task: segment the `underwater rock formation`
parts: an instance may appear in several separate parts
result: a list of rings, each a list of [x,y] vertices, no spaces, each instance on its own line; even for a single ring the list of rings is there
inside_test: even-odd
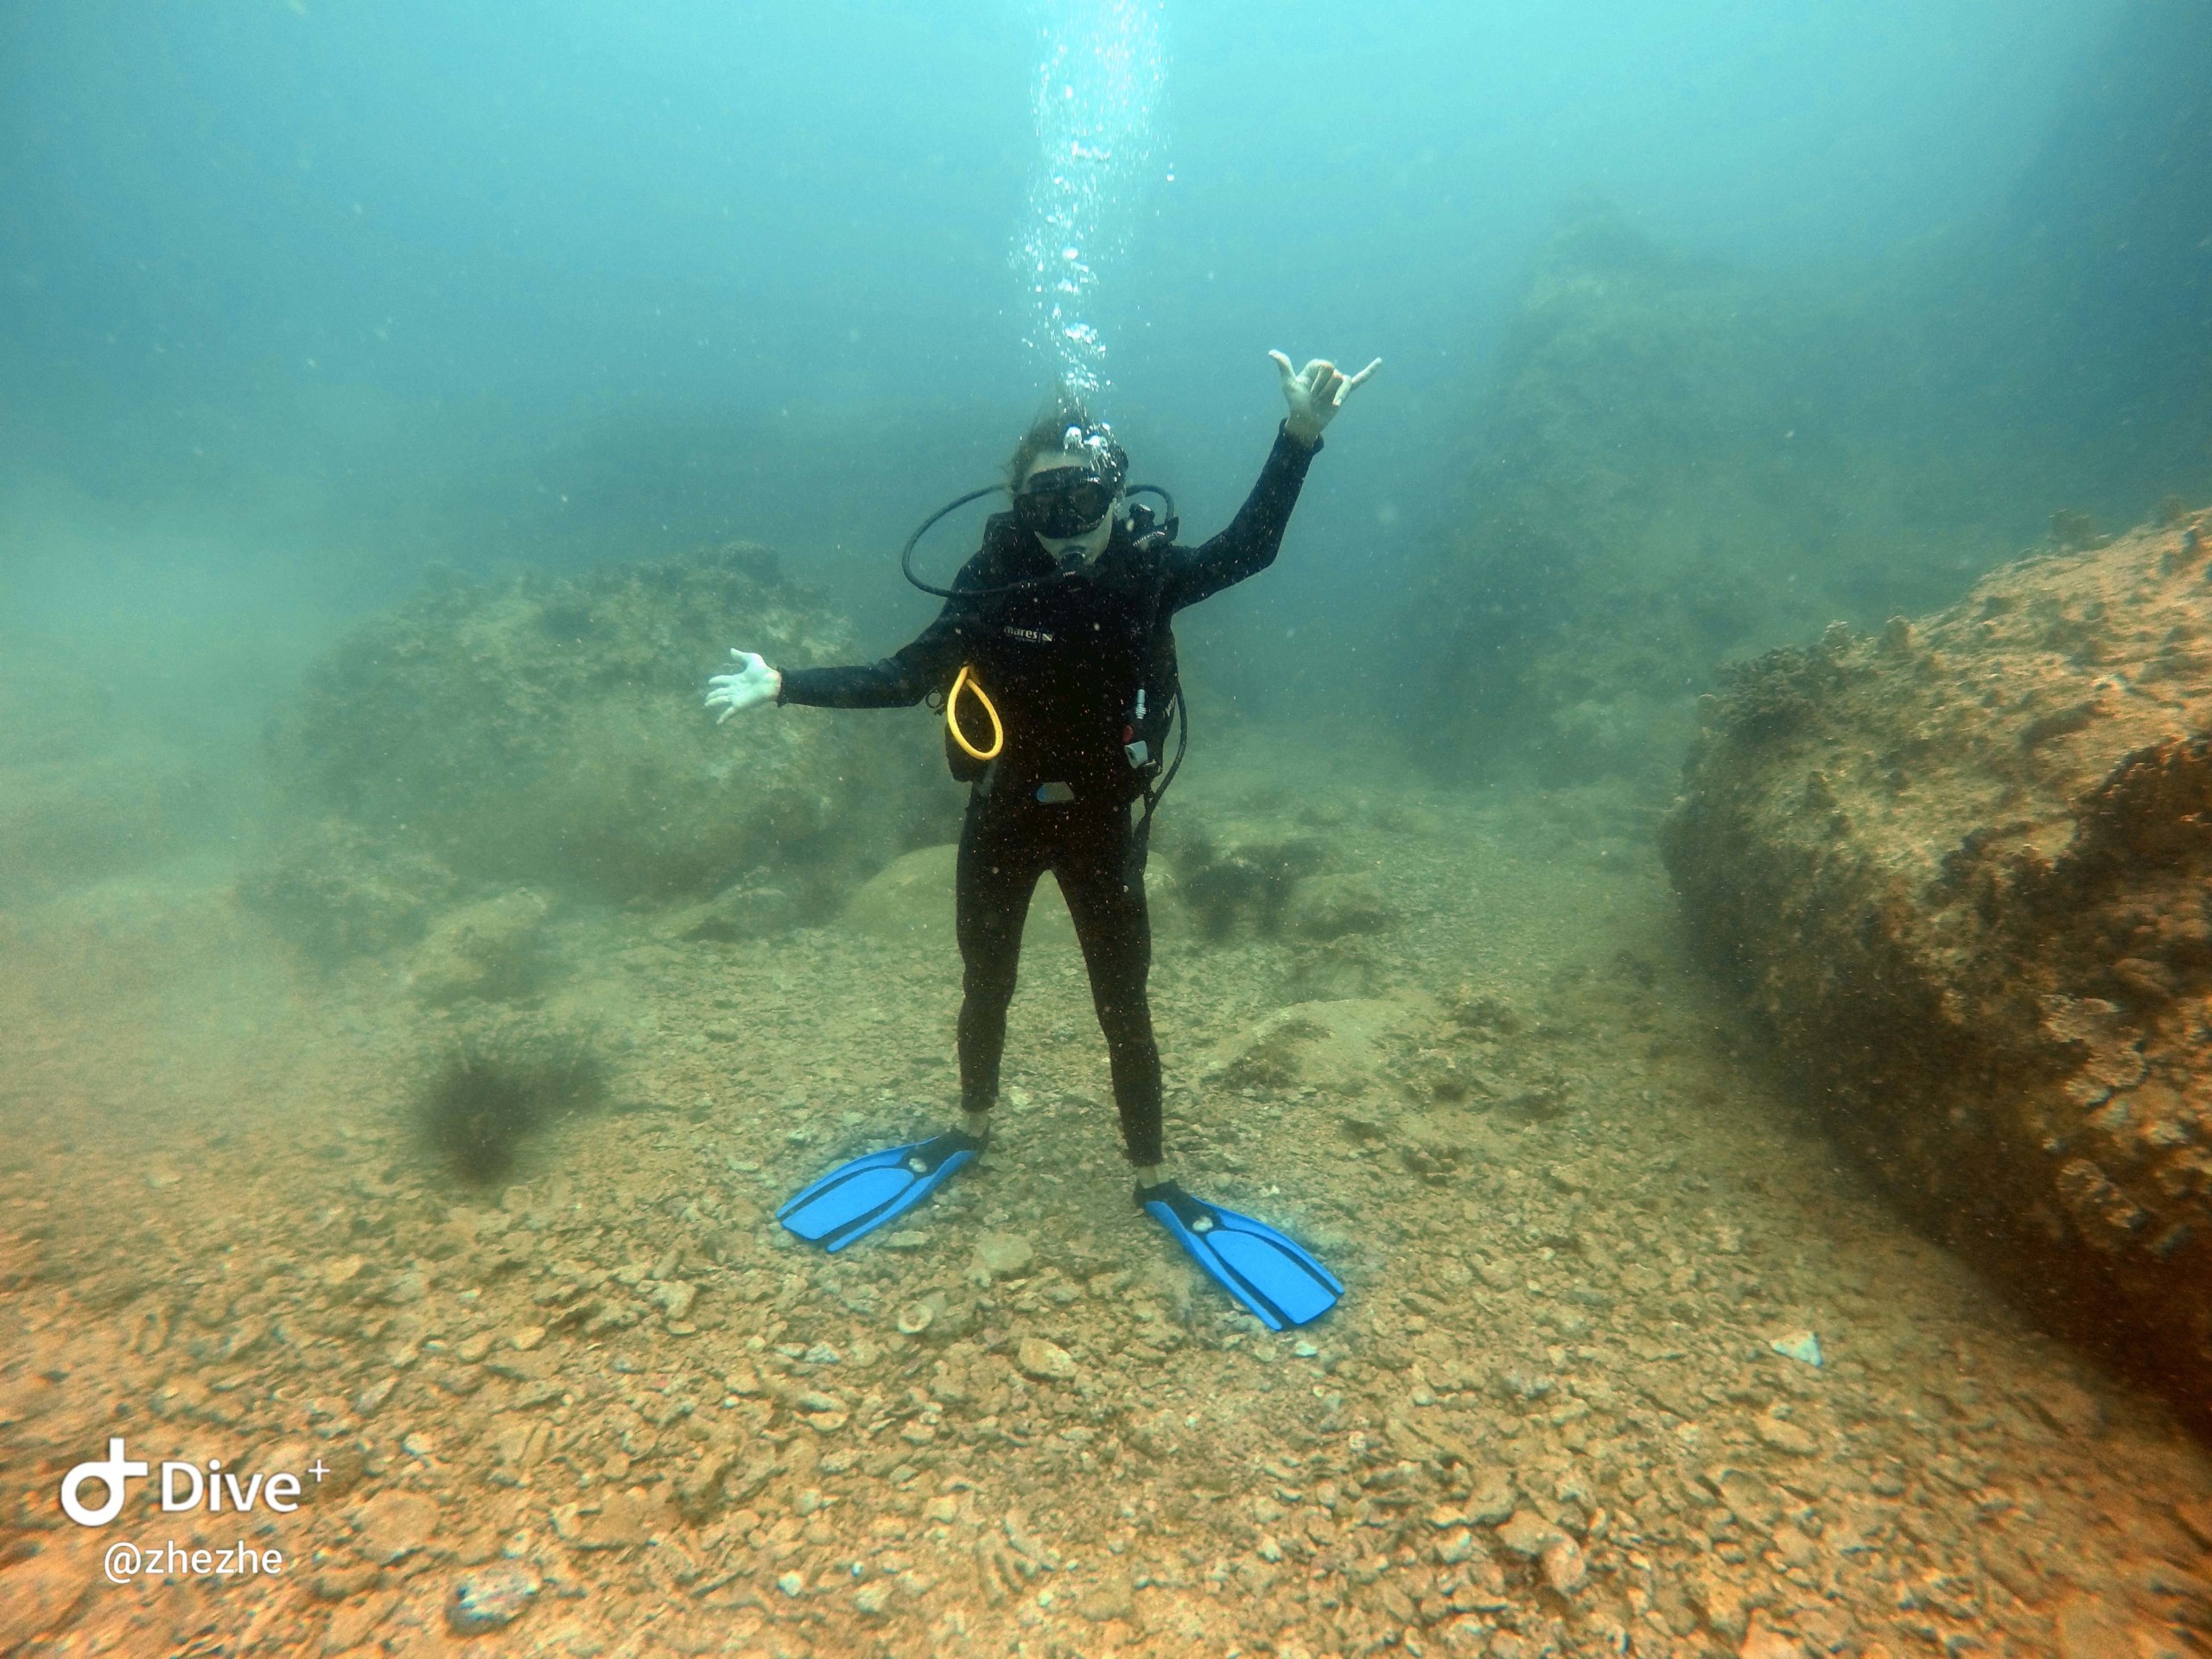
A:
[[[1780,650],[1739,669],[1724,693],[1706,700],[1706,725],[1662,842],[1691,934],[1711,964],[1736,982],[1836,1134],[1939,1236],[2012,1285],[2056,1326],[2095,1340],[2167,1388],[2202,1421],[2212,1412],[2212,515],[2202,515],[2090,551],[2031,559],[1994,573],[1923,628],[1897,619],[1872,638],[1834,625],[1811,651]]]
[[[1798,636],[1838,614],[1872,622],[1892,610],[1933,606],[2033,532],[2040,520],[1976,474],[1983,462],[1954,435],[1942,447],[1918,442],[1897,405],[1893,365],[1902,355],[1886,316],[1872,321],[1858,306],[1670,249],[1618,216],[1599,211],[1570,222],[1553,238],[1509,327],[1470,454],[1464,498],[1433,552],[1408,614],[1408,632],[1427,670],[1419,742],[1440,768],[1479,771],[1516,760],[1556,784],[1638,773],[1655,779],[1694,734],[1693,702],[1718,660]]]
[[[819,915],[904,847],[950,834],[957,802],[918,716],[845,715],[769,709],[717,727],[700,706],[705,681],[735,642],[793,666],[859,657],[849,626],[780,573],[772,553],[740,543],[680,559],[484,585],[447,577],[397,610],[362,625],[321,664],[274,741],[278,769],[296,802],[481,882],[534,885],[618,901],[702,899],[733,885],[773,885],[802,916]]]
[[[1447,772],[1529,770],[1556,784],[1618,775],[1656,780],[1692,730],[1691,705],[1720,658],[1751,654],[1841,617],[1862,626],[1948,602],[1974,577],[2033,541],[2054,509],[2085,509],[2125,522],[2174,489],[2200,487],[2212,412],[2204,395],[2204,340],[2211,326],[2212,95],[2203,72],[2212,16],[2202,5],[2120,7],[2109,43],[2082,71],[2035,162],[1982,216],[1856,267],[1783,275],[1676,252],[1616,213],[1587,211],[1564,225],[1541,255],[1501,341],[1463,474],[1403,620],[1426,693],[1413,728],[1429,763]]]
[[[327,819],[293,827],[281,848],[239,880],[238,899],[312,960],[327,967],[420,939],[433,912],[450,899],[456,882],[452,872],[433,859],[394,849],[346,822]]]

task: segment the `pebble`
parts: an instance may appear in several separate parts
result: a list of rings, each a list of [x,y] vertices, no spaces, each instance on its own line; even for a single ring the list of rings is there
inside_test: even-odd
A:
[[[928,1302],[914,1302],[901,1307],[896,1318],[896,1327],[901,1333],[910,1336],[917,1336],[925,1332],[934,1321],[936,1310]]]
[[[1073,1377],[1077,1370],[1076,1361],[1065,1350],[1046,1339],[1032,1337],[1022,1338],[1017,1346],[1017,1364],[1023,1374],[1039,1381],[1060,1381]]]
[[[1501,1545],[1514,1554],[1531,1560],[1542,1554],[1554,1543],[1567,1541],[1560,1528],[1529,1510],[1520,1510],[1497,1529],[1496,1537]]]
[[[1584,1553],[1573,1538],[1560,1536],[1541,1549],[1540,1560],[1545,1580],[1554,1592],[1563,1596],[1569,1595],[1584,1585],[1587,1577],[1587,1566]]]
[[[441,1513],[436,1501],[424,1495],[401,1491],[386,1491],[364,1502],[352,1515],[356,1548],[364,1558],[385,1566],[397,1561],[427,1545],[435,1533]]]
[[[458,1634],[473,1635],[505,1626],[527,1609],[538,1593],[542,1583],[535,1573],[520,1562],[503,1561],[476,1569],[455,1582],[445,1605],[447,1624]]]
[[[1019,1276],[1029,1268],[1036,1255],[1033,1243],[1024,1236],[1001,1231],[983,1234],[975,1247],[975,1263],[981,1274],[993,1280]]]
[[[1770,1339],[1770,1346],[1775,1352],[1816,1369],[1823,1365],[1822,1351],[1816,1334],[1809,1331],[1796,1331]]]
[[[796,1598],[803,1593],[804,1587],[804,1581],[801,1574],[795,1571],[789,1571],[779,1576],[776,1582],[778,1589],[786,1597]]]
[[[1755,1432],[1761,1441],[1770,1447],[1793,1455],[1804,1456],[1811,1455],[1818,1450],[1818,1442],[1811,1433],[1793,1423],[1764,1414],[1755,1422]]]
[[[689,1313],[697,1294],[696,1287],[688,1282],[672,1281],[658,1283],[649,1294],[649,1300],[664,1311],[671,1320],[683,1320]]]

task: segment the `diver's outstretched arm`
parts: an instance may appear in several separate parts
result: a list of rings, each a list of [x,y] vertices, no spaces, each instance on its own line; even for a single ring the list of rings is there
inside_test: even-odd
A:
[[[1289,409],[1275,443],[1250,493],[1230,524],[1198,548],[1169,550],[1171,567],[1166,601],[1169,613],[1195,603],[1269,566],[1275,557],[1310,461],[1321,445],[1321,432],[1352,391],[1377,371],[1379,358],[1355,376],[1345,376],[1325,359],[1314,359],[1298,371],[1281,352],[1271,352]]]
[[[757,654],[732,648],[740,668],[734,672],[711,677],[705,706],[721,711],[716,721],[771,702],[852,709],[909,706],[950,685],[961,664],[972,657],[976,633],[988,630],[965,597],[948,601],[942,613],[915,639],[878,663],[778,671]]]

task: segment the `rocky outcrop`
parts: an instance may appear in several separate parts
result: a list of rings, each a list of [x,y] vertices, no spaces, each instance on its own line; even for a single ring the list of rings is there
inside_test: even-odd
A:
[[[486,584],[446,579],[397,611],[365,622],[320,664],[276,735],[275,759],[292,800],[317,816],[498,888],[526,884],[610,900],[700,900],[721,892],[775,889],[796,917],[823,916],[903,847],[944,836],[958,806],[922,717],[769,709],[718,727],[700,705],[705,683],[736,642],[788,665],[853,660],[861,654],[848,624],[784,576],[766,550],[741,543],[680,559]]]
[[[2105,1341],[2201,1417],[2212,1416],[2212,515],[2200,515],[2097,549],[2026,561],[1993,574],[1923,628],[1897,619],[1872,638],[1834,626],[1812,650],[1770,652],[1704,703],[1705,726],[1662,843],[1691,934],[1712,963],[1737,982],[1837,1134],[1938,1235],[2019,1289],[2056,1325]]]

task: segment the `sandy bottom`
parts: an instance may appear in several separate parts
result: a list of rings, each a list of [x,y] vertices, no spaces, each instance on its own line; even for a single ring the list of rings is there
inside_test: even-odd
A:
[[[1342,1306],[1310,1330],[1271,1336],[1230,1305],[1131,1204],[1096,1026],[1072,948],[1033,947],[1014,1016],[1001,1128],[991,1152],[905,1224],[832,1258],[797,1244],[768,1218],[779,1198],[845,1154],[929,1133],[950,1102],[957,966],[939,947],[826,929],[743,944],[666,942],[624,918],[570,918],[553,1003],[602,1033],[617,1073],[610,1105],[544,1128],[504,1182],[470,1190],[422,1147],[408,1100],[451,1014],[423,1009],[389,967],[323,982],[296,970],[207,882],[92,893],[0,925],[0,1654],[421,1653],[471,1645],[521,1654],[1025,1655],[2050,1654],[2131,1659],[2212,1649],[2212,1465],[2154,1403],[2019,1324],[1957,1264],[1901,1227],[1776,1095],[1721,1005],[1679,964],[1646,814],[1609,793],[1441,795],[1390,779],[1286,787],[1277,756],[1246,750],[1180,785],[1173,810],[1301,817],[1380,885],[1402,920],[1351,950],[1164,931],[1153,976],[1178,1171],[1192,1189],[1286,1226],[1325,1254],[1350,1286]],[[58,1509],[63,1473],[120,1434],[131,1458],[306,1475],[297,1510],[163,1513],[143,1481],[114,1523],[81,1529]],[[1254,1065],[1250,1034],[1288,1003],[1360,1032]],[[119,1541],[184,1551],[110,1584],[101,1552]],[[252,1574],[237,1545],[283,1554],[281,1573]]]

